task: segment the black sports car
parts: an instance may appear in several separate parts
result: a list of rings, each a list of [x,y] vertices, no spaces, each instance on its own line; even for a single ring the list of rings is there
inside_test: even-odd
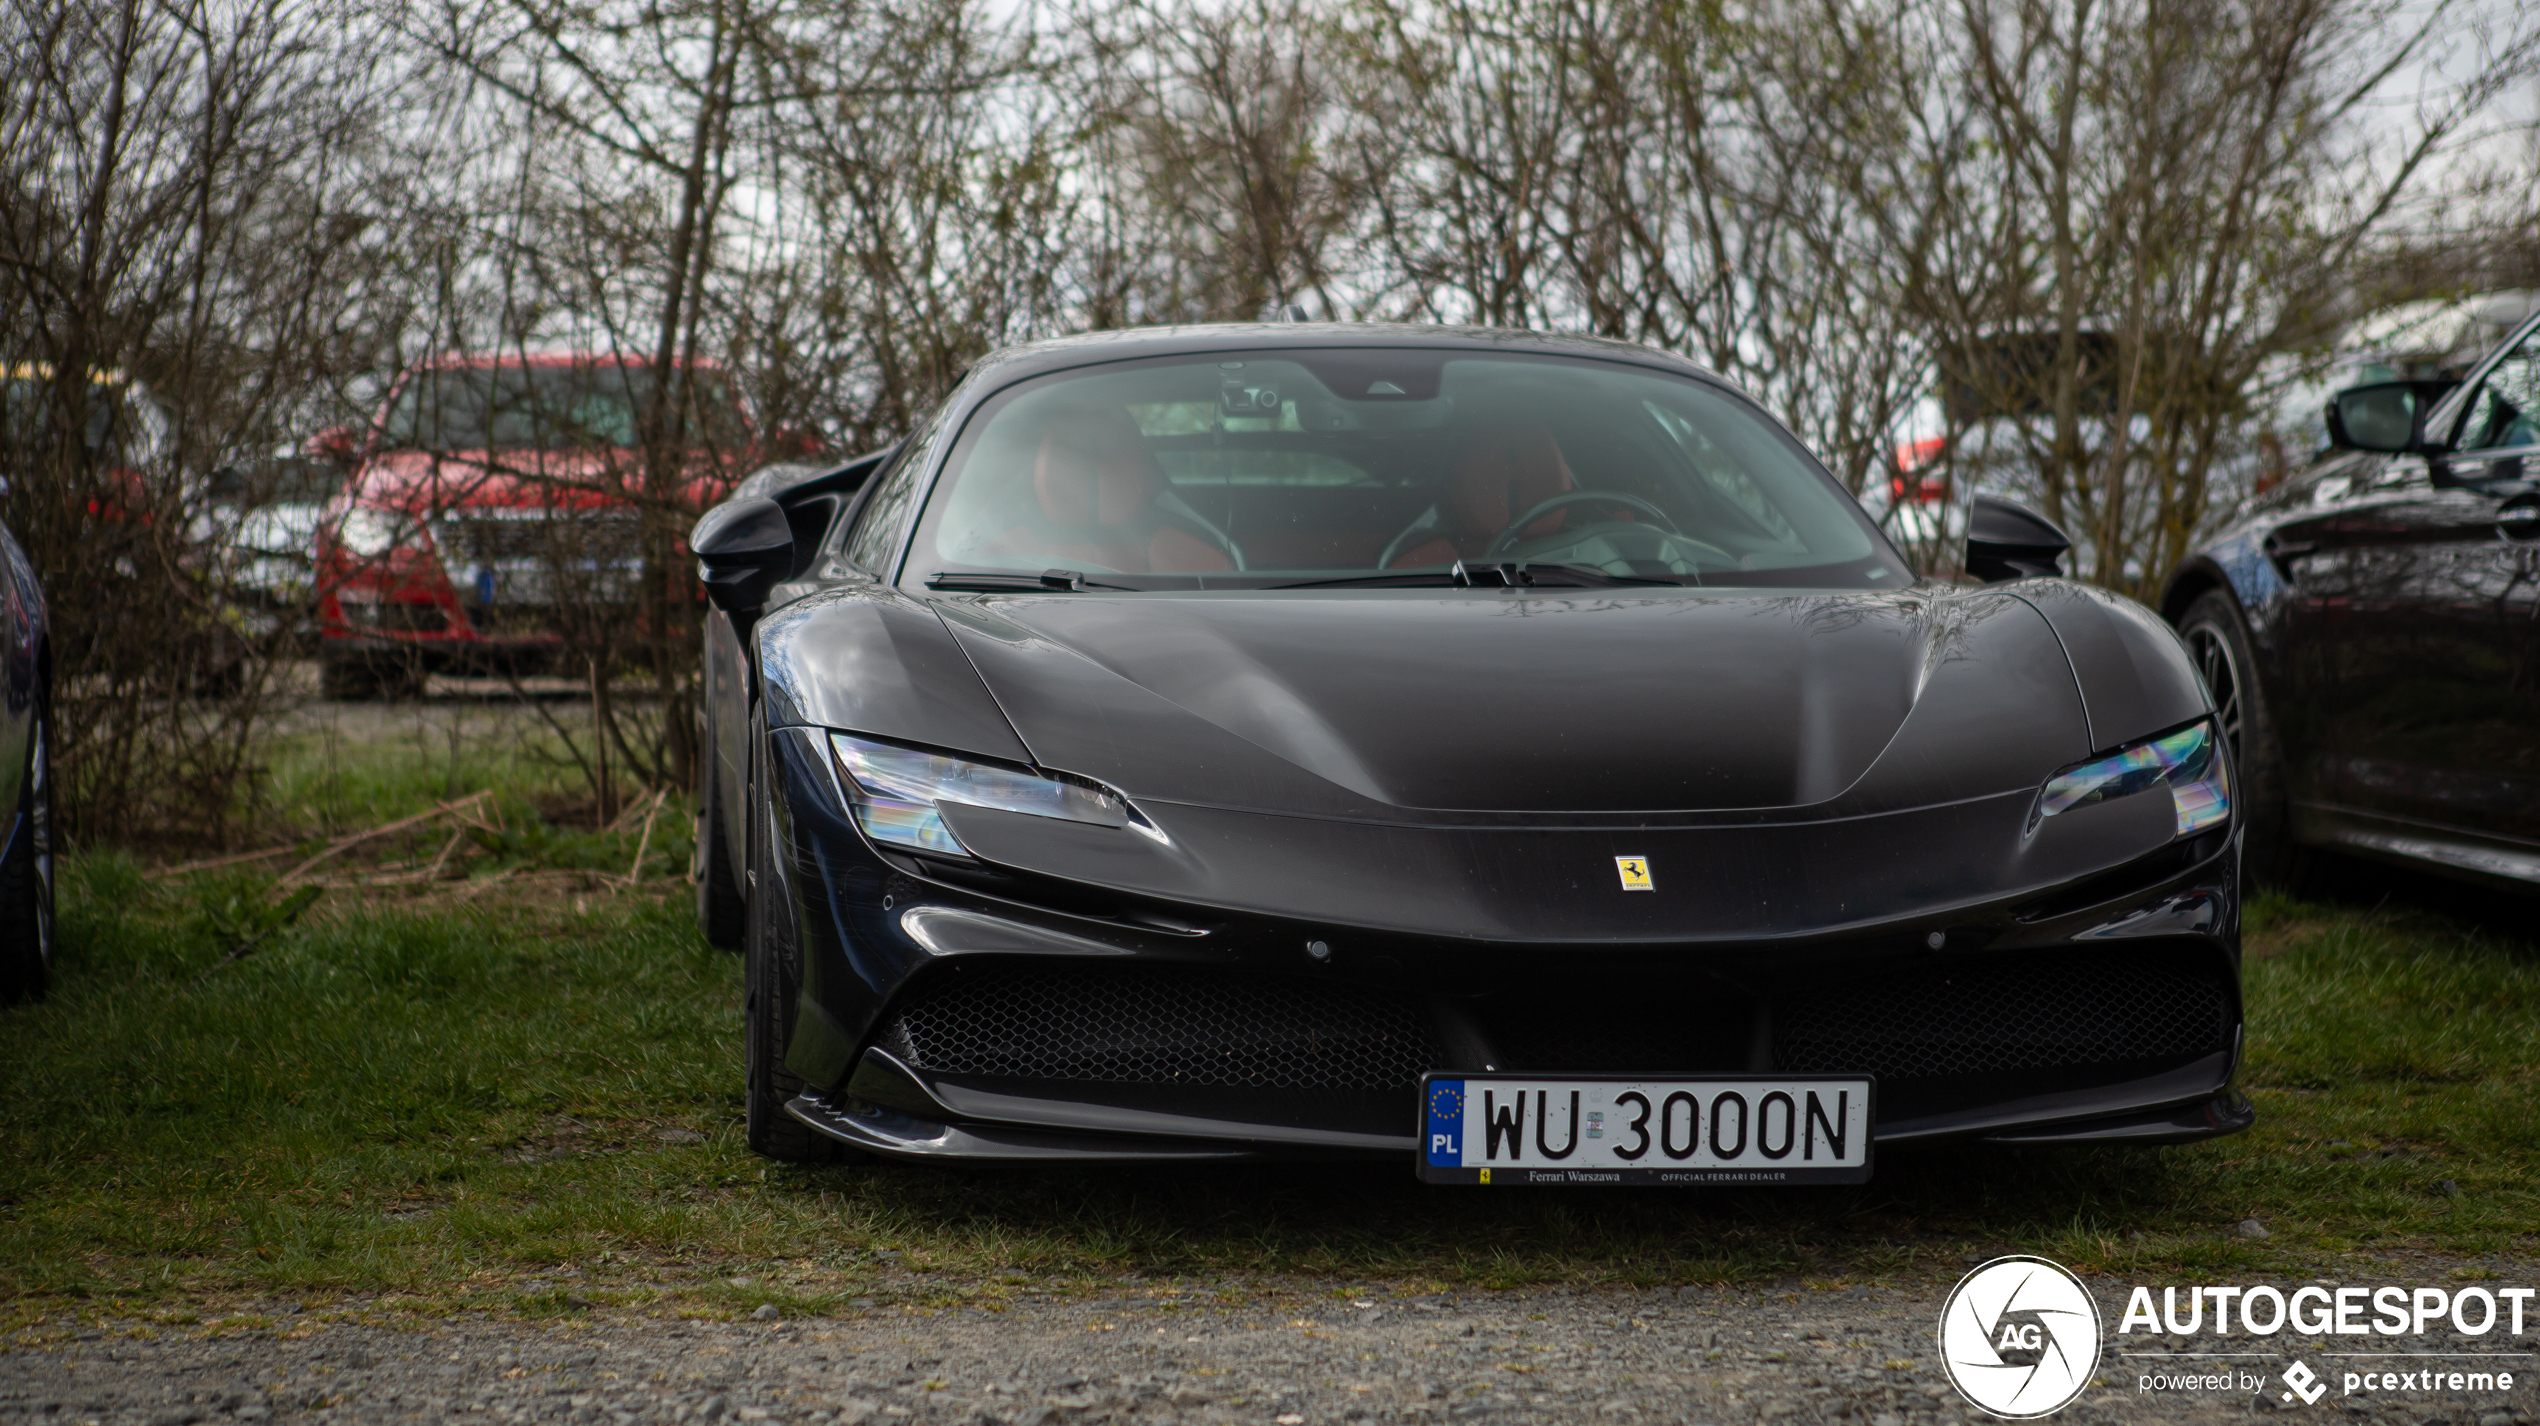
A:
[[[2472,877],[2511,889],[2540,890],[2540,478],[2540,318],[2534,318],[2473,367],[2467,381],[2393,381],[2348,388],[2329,407],[2330,455],[2259,502],[2248,517],[2184,561],[2168,580],[2161,604],[2201,661],[2241,769],[2250,869],[2262,875],[2286,871],[2297,848],[2326,847]]]
[[[2063,537],[2016,506],[1981,506],[1969,555],[1992,588],[1922,582],[1805,449],[1734,387],[1677,358],[1618,343],[1489,330],[1282,324],[1112,333],[1009,349],[981,362],[902,447],[836,469],[772,471],[705,515],[692,536],[712,599],[698,897],[709,937],[746,946],[749,1140],[761,1153],[1043,1160],[1398,1154],[1441,1181],[1801,1181],[1865,1176],[1873,1140],[2172,1141],[2239,1130],[2238,846],[2229,767],[2199,675],[2175,635],[2143,607],[2051,576]]]

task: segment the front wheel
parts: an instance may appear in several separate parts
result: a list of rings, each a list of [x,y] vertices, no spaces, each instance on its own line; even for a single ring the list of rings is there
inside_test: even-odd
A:
[[[696,887],[696,917],[703,939],[720,950],[742,950],[746,938],[745,898],[732,873],[729,834],[725,826],[715,750],[709,741],[699,753],[697,830],[692,874]]]
[[[55,869],[52,784],[49,752],[50,738],[49,699],[39,694],[30,732],[28,758],[15,821],[5,853],[0,855],[0,1001],[38,1000],[48,991],[55,958]]]
[[[2243,863],[2253,880],[2280,885],[2292,875],[2295,860],[2286,805],[2281,747],[2238,605],[2228,593],[2216,589],[2197,598],[2180,622],[2180,633],[2203,676],[2214,706],[2219,731],[2232,752],[2244,827]]]
[[[791,1163],[827,1163],[845,1156],[844,1146],[798,1121],[784,1111],[786,1103],[806,1089],[806,1083],[787,1069],[784,1062],[796,1014],[800,983],[799,950],[783,883],[775,873],[775,829],[766,778],[754,779],[749,811],[749,884],[744,919],[746,1138],[750,1150],[768,1158]],[[753,762],[764,762],[766,733],[754,717],[752,730]]]

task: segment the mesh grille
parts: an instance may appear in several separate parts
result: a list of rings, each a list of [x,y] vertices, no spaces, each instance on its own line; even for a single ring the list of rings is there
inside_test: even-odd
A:
[[[2229,1048],[2229,997],[2215,970],[2181,955],[2072,956],[2046,953],[1936,967],[1852,987],[1832,995],[1786,1001],[1777,1031],[1778,1063],[1793,1072],[1848,1072],[1906,1079],[2189,1057]]]
[[[986,966],[963,968],[922,989],[893,1027],[916,1067],[941,1072],[1090,1082],[1340,1089],[1408,1088],[1441,1060],[1426,1017],[1407,999],[1354,987],[1154,968]]]

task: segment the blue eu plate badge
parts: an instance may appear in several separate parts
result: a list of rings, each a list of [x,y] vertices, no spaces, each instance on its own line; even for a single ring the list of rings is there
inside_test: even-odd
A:
[[[1461,1080],[1433,1079],[1428,1084],[1426,1152],[1431,1165],[1442,1167],[1455,1167],[1462,1165],[1461,1139],[1464,1120],[1464,1086]]]

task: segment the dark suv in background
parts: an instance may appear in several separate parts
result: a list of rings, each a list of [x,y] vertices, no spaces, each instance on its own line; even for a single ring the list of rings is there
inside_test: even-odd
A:
[[[2540,892],[2540,316],[2522,323],[2460,381],[2393,380],[2340,390],[2326,412],[2331,451],[2172,572],[2160,604],[2198,657],[2243,770],[2252,870],[2282,874],[2297,847],[2335,847]]]

